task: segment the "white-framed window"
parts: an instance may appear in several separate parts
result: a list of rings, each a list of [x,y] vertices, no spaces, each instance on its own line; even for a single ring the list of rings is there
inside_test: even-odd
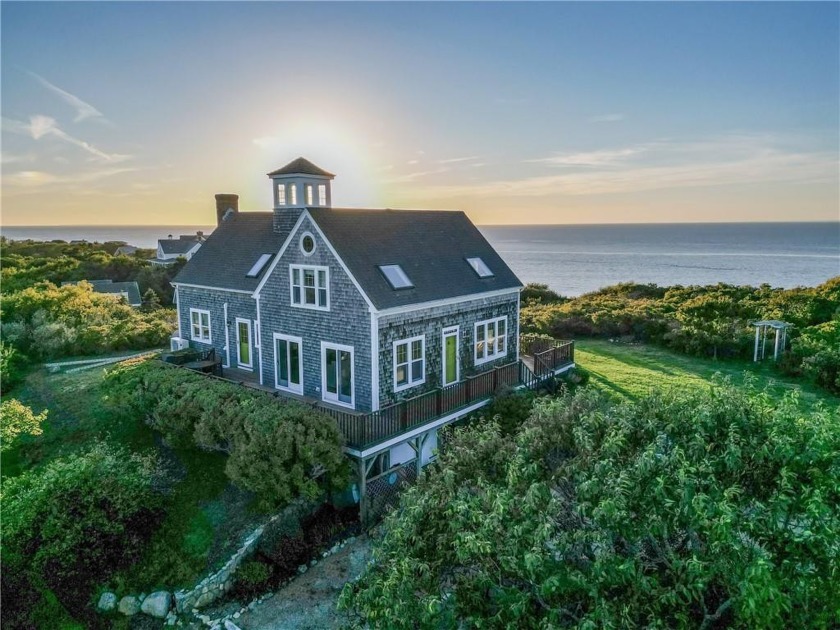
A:
[[[298,307],[322,310],[329,310],[329,267],[296,265],[290,265],[291,304]]]
[[[319,184],[318,187],[318,206],[327,206],[326,188],[326,184]]]
[[[285,184],[277,184],[277,205],[286,205],[286,188]]]
[[[275,385],[277,389],[285,390],[300,394],[303,394],[303,373],[302,338],[277,333],[273,333],[275,357]]]
[[[493,319],[481,321],[475,324],[475,335],[474,354],[475,364],[478,365],[507,355],[507,316]]]
[[[305,198],[307,206],[313,206],[313,184],[305,184]]]
[[[314,237],[312,233],[307,231],[302,234],[299,241],[300,247],[301,252],[306,256],[310,256],[315,251],[316,247],[316,242]]]
[[[393,368],[394,388],[395,392],[419,385],[425,382],[425,336],[421,335],[407,339],[393,342]]]
[[[293,183],[289,185],[289,192],[290,204],[293,206],[297,205],[297,184]]]
[[[413,283],[399,264],[390,264],[388,265],[380,265],[379,268],[392,288],[395,289],[413,288]]]
[[[196,309],[190,308],[191,334],[191,339],[203,343],[211,343],[211,333],[210,314],[209,310]]]
[[[354,409],[354,350],[352,346],[340,345],[322,341],[321,345],[322,365],[322,400]]]

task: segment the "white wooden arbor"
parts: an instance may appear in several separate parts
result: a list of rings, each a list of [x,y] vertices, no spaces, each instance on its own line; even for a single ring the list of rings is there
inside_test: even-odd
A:
[[[754,353],[754,362],[764,359],[766,352],[767,331],[770,329],[775,329],[775,337],[773,357],[774,361],[778,360],[779,355],[784,352],[787,334],[787,330],[792,324],[778,320],[762,320],[752,323],[756,330]]]

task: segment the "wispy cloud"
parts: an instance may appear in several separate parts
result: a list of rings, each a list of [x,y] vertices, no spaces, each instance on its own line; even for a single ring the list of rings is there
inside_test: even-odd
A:
[[[384,180],[384,183],[389,184],[406,183],[415,181],[431,175],[443,173],[448,171],[448,168],[440,168],[432,170],[418,171],[397,176]]]
[[[621,121],[625,119],[625,114],[621,113],[608,113],[610,114],[605,114],[593,116],[588,118],[588,122],[594,123],[617,122]]]
[[[125,167],[123,168],[112,168],[102,169],[68,175],[57,174],[39,170],[29,170],[3,174],[3,180],[4,186],[10,186],[19,190],[26,189],[33,192],[46,186],[63,185],[75,185],[88,184],[117,175],[137,171],[138,169]]]
[[[88,119],[99,119],[103,121],[108,121],[98,109],[74,95],[58,87],[39,75],[31,71],[27,71],[32,77],[48,90],[55,94],[76,110],[76,116],[73,122],[79,122]]]
[[[96,158],[108,162],[121,162],[131,158],[131,155],[108,153],[87,142],[67,133],[61,129],[52,117],[41,115],[32,115],[28,124],[20,121],[4,118],[2,119],[3,131],[24,135],[28,135],[36,141],[46,137],[54,137],[82,149]]]
[[[772,182],[790,182],[805,183],[838,182],[838,159],[836,153],[792,148],[789,143],[768,135],[733,135],[689,142],[660,141],[638,146],[537,159],[561,167],[584,165],[587,169],[567,169],[557,174],[500,179],[474,184],[426,186],[405,193],[419,197],[502,196],[519,197],[541,197],[630,193],[673,188],[705,187]]]
[[[438,160],[438,164],[451,164],[476,160],[481,159],[481,156],[467,156],[463,157],[458,157]]]
[[[571,166],[604,167],[620,164],[630,158],[648,150],[647,145],[616,149],[612,149],[562,154],[528,160],[526,161],[549,164],[556,166]]]

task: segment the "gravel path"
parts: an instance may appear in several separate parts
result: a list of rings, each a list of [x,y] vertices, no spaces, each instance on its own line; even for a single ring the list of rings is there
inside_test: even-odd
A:
[[[341,627],[346,620],[345,615],[335,610],[338,596],[344,584],[360,575],[370,557],[370,539],[366,536],[360,536],[337,553],[322,560],[253,610],[247,612],[234,622],[243,630],[325,630]]]

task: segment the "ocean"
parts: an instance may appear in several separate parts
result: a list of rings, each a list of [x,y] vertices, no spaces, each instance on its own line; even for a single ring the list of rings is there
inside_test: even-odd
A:
[[[630,281],[663,285],[724,283],[754,285],[765,283],[775,287],[814,286],[840,274],[840,222],[824,223],[640,224],[613,225],[481,226],[481,231],[523,282],[539,282],[566,296],[576,296],[608,285]],[[91,241],[123,240],[140,247],[156,247],[157,239],[173,235],[194,233],[199,229],[209,234],[214,226],[57,226],[53,227],[2,227],[2,234],[10,239],[65,240],[84,239]]]

